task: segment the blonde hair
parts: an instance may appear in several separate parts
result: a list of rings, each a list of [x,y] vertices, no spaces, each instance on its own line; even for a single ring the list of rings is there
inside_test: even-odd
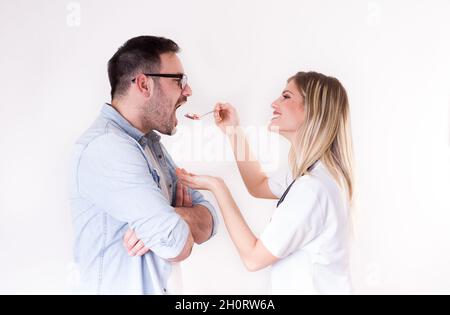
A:
[[[348,98],[345,89],[337,79],[314,72],[299,72],[287,80],[293,80],[304,99],[305,111],[305,120],[298,130],[297,135],[289,154],[289,161],[292,169],[293,179],[306,175],[315,162],[319,160],[324,164],[338,184],[345,192],[351,205],[354,191],[353,168],[353,155]]]

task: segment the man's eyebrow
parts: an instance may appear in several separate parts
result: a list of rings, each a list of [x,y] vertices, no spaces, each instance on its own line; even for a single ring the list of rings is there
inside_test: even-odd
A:
[[[288,90],[284,90],[282,93],[282,94],[286,93],[295,94],[293,93],[292,92]]]

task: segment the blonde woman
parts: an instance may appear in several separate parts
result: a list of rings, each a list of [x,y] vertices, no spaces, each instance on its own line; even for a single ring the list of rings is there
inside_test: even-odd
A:
[[[348,101],[346,91],[337,79],[314,72],[299,72],[288,80],[287,85],[280,97],[273,102],[274,115],[269,127],[290,141],[292,145],[289,157],[291,170],[282,180],[267,177],[262,171],[259,163],[254,159],[239,123],[237,112],[230,104],[217,104],[215,108],[215,123],[227,134],[233,149],[241,176],[250,194],[258,198],[279,199],[278,205],[268,225],[259,238],[251,231],[223,180],[216,177],[190,174],[183,170],[178,171],[179,179],[183,185],[196,189],[210,190],[217,200],[230,236],[248,270],[256,271],[271,265],[272,293],[281,294],[348,294],[352,292],[348,262],[350,221],[349,214],[353,191],[352,166],[352,149]],[[238,159],[244,151],[246,159]]]

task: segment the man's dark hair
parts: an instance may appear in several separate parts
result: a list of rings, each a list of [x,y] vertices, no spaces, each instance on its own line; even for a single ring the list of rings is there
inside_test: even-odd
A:
[[[167,38],[151,36],[140,36],[130,39],[121,46],[108,62],[108,75],[111,87],[111,98],[113,99],[118,96],[124,95],[131,83],[131,81],[137,74],[147,72],[159,72],[161,63],[160,58],[161,54],[169,52],[178,53],[180,48],[175,42]]]

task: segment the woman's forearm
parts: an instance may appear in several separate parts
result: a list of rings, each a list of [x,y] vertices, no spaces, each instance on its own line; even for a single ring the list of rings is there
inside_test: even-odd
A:
[[[195,189],[203,189],[211,191],[214,195],[221,211],[227,230],[245,265],[249,271],[256,271],[274,263],[278,258],[272,255],[265,247],[262,243],[253,233],[247,224],[223,180],[223,179],[211,176],[189,174],[183,170],[179,176],[180,181],[184,184]]]
[[[227,135],[231,145],[239,171],[249,193],[255,197],[271,197],[269,196],[264,196],[264,185],[267,180],[267,176],[262,170],[260,163],[255,157],[251,150],[244,132],[240,126],[227,129]]]
[[[226,226],[230,236],[244,262],[247,263],[256,245],[257,239],[247,224],[235,202],[227,186],[220,179],[214,186],[212,190],[213,194],[214,194],[222,213],[224,220]]]

